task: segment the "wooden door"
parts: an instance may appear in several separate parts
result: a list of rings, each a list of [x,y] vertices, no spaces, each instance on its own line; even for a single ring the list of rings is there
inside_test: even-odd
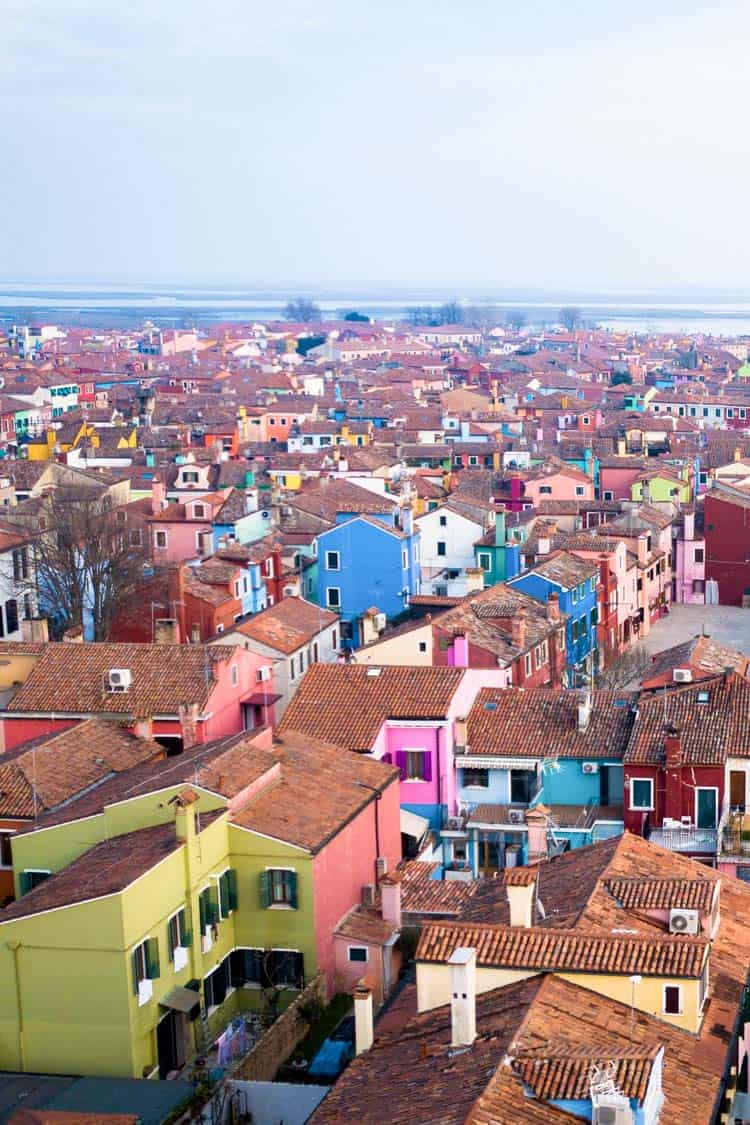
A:
[[[746,785],[746,776],[744,771],[740,770],[732,770],[730,773],[730,807],[744,809],[745,807]]]

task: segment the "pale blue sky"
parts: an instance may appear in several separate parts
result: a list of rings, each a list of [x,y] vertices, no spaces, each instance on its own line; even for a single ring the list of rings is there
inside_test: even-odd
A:
[[[744,0],[686,5],[683,0],[517,0],[368,0],[274,0],[127,0],[1,0],[0,51],[0,277],[237,280],[246,283],[424,281],[456,291],[468,285],[744,285],[747,274],[750,75],[744,57],[750,31],[750,5]]]

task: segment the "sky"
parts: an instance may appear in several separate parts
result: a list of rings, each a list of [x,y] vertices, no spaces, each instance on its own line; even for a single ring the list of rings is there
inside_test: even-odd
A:
[[[509,286],[750,288],[748,211],[750,70],[743,58],[750,28],[748,0],[687,4],[682,0],[460,0],[314,0],[127,0],[2,0],[0,48],[0,277],[7,279],[117,279],[311,286],[430,283],[455,296]]]

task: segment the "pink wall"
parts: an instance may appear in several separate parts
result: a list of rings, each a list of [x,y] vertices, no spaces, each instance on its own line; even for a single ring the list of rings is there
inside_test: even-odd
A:
[[[407,805],[430,805],[446,803],[446,783],[449,771],[446,759],[444,727],[441,723],[433,726],[395,727],[391,726],[387,727],[387,750],[393,764],[397,764],[397,753],[408,748],[425,750],[430,753],[432,766],[430,782],[403,780],[400,787],[401,793],[401,803]],[[438,771],[438,755],[440,759],[440,770]],[[449,769],[452,773],[452,758]]]
[[[525,499],[533,502],[534,506],[538,505],[540,499],[551,500],[574,500],[579,499],[594,500],[594,485],[590,479],[561,473],[525,481]],[[552,492],[543,495],[539,492],[541,487],[551,487]],[[582,496],[576,493],[576,487],[581,487],[585,490]]]
[[[197,534],[212,531],[212,525],[210,521],[197,521],[188,522],[179,520],[175,521],[159,520],[148,523],[151,547],[155,561],[160,563],[173,562],[181,562],[198,557]],[[155,546],[155,534],[157,530],[167,531],[167,548],[159,548]]]
[[[399,784],[396,780],[387,787],[379,801],[373,801],[339,833],[313,860],[314,912],[317,962],[320,969],[326,973],[329,993],[333,992],[335,984],[335,958],[333,932],[344,915],[361,900],[362,885],[375,883],[376,838],[375,819],[377,814],[379,828],[380,854],[387,858],[388,870],[394,870],[401,857]]]
[[[603,497],[605,491],[612,491],[614,500],[625,499],[630,500],[632,483],[643,469],[638,465],[633,467],[611,468],[604,466],[600,466],[600,495]]]

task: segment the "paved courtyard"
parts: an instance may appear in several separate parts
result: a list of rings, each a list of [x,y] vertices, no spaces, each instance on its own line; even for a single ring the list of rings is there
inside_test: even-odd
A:
[[[671,605],[669,615],[655,624],[647,637],[638,642],[635,647],[639,650],[654,654],[683,642],[704,631],[717,642],[750,655],[750,610],[735,607],[682,605]]]

